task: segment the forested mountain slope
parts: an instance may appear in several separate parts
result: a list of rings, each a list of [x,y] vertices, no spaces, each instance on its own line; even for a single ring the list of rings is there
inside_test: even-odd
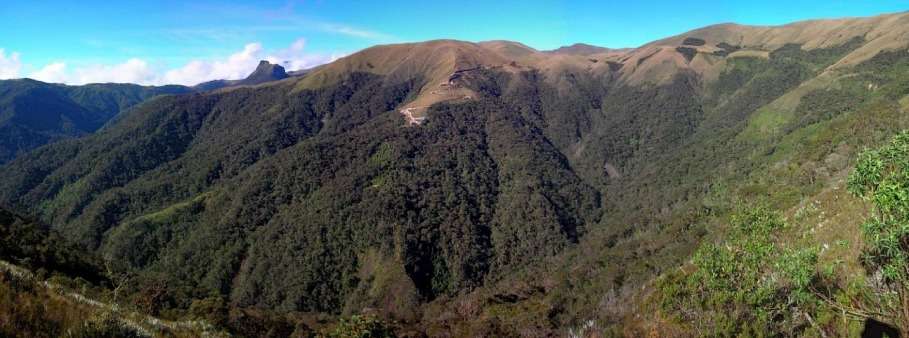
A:
[[[206,91],[235,86],[250,86],[285,79],[288,75],[281,66],[261,61],[257,69],[246,78],[239,80],[219,80],[207,82],[191,87],[175,85],[155,86],[143,86],[132,84],[109,83],[74,86],[45,83],[29,79],[5,80],[0,81],[0,164],[5,163],[19,155],[46,144],[65,139],[79,137],[92,133],[122,112],[146,100],[161,95],[185,94],[198,91]]]
[[[744,304],[733,311],[719,306],[737,298],[690,299],[691,256],[702,243],[722,242],[757,218],[775,232],[779,223],[769,213],[741,211],[741,205],[761,205],[787,216],[792,245],[829,244],[855,234],[865,209],[855,197],[837,194],[862,147],[881,145],[909,124],[909,53],[901,32],[909,31],[909,14],[871,18],[806,22],[777,27],[712,26],[629,50],[587,49],[582,53],[549,53],[508,41],[474,43],[447,40],[373,47],[293,78],[257,86],[154,98],[135,107],[95,134],[42,147],[0,167],[0,203],[33,215],[103,259],[114,273],[131,275],[130,292],[160,291],[161,302],[174,311],[187,310],[195,300],[222,299],[235,308],[328,315],[375,314],[405,331],[431,335],[565,335],[573,328],[633,335],[648,333],[723,335],[770,331],[781,335],[849,331],[831,316],[813,319],[825,309],[791,304],[774,308],[799,309],[810,316],[748,311],[771,303]],[[824,251],[820,259],[849,258],[856,267],[856,248]],[[830,224],[823,212],[838,216],[836,236],[807,230]]]
[[[187,93],[191,89],[181,86],[146,87],[132,84],[92,84],[81,86],[71,86],[44,83],[28,79],[0,81],[0,163],[5,163],[18,155],[48,143],[63,139],[81,136],[95,131],[119,113],[147,99],[158,95]]]

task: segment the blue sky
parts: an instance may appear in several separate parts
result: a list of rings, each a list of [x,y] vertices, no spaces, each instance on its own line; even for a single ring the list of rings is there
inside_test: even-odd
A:
[[[765,25],[776,25],[804,19],[871,15],[909,10],[909,0],[743,1],[537,1],[531,0],[391,1],[278,0],[258,1],[121,1],[38,1],[0,0],[0,78],[37,77],[48,81],[74,83],[105,81],[152,83],[175,82],[189,84],[217,77],[238,77],[254,67],[258,59],[288,61],[289,68],[310,67],[375,44],[450,38],[473,41],[503,39],[519,41],[538,49],[550,49],[577,42],[613,47],[630,47],[706,25],[724,22]]]

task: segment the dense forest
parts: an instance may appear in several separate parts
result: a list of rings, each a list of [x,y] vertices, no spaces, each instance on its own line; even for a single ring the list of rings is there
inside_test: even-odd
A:
[[[121,112],[137,104],[155,96],[167,94],[178,94],[190,92],[191,88],[179,86],[148,87],[130,84],[93,84],[81,86],[69,86],[45,83],[28,79],[0,81],[0,164],[7,162],[18,155],[46,144],[69,138],[86,135],[98,129]]]
[[[444,84],[471,92],[467,99],[441,101],[428,106],[421,124],[406,124],[400,109],[426,95],[431,73],[406,76],[347,70],[319,86],[301,86],[311,75],[258,85],[180,94],[184,87],[56,86],[26,80],[0,82],[0,124],[44,133],[40,142],[9,141],[6,164],[0,168],[0,204],[16,212],[0,211],[0,260],[36,271],[37,279],[54,280],[135,312],[167,321],[198,320],[208,323],[174,335],[214,332],[246,336],[451,336],[588,335],[772,336],[857,334],[870,322],[905,331],[905,213],[909,78],[909,54],[903,49],[882,51],[845,67],[840,61],[870,45],[865,35],[826,45],[781,44],[771,49],[715,41],[708,35],[680,37],[680,45],[635,59],[612,58],[596,72],[596,51],[577,56],[587,68],[533,68],[518,64],[460,70]],[[30,296],[29,304],[66,308],[42,290],[0,274],[0,302],[19,292]],[[623,72],[668,60],[690,66],[673,72],[662,81],[633,82]],[[62,112],[52,121],[27,121],[24,108]],[[91,328],[113,333],[123,327],[98,315]],[[77,321],[70,316],[48,319],[56,333]],[[695,67],[700,63],[716,68],[712,75]]]

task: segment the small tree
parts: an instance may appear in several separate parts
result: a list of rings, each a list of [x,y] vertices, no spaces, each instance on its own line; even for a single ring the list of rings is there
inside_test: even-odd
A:
[[[882,320],[888,321],[899,327],[904,335],[909,331],[909,132],[904,131],[893,138],[891,142],[879,149],[867,151],[861,154],[855,169],[848,179],[848,190],[855,195],[873,203],[874,211],[861,227],[865,242],[862,261],[871,279],[871,285],[876,288],[877,300],[873,306],[878,309]]]

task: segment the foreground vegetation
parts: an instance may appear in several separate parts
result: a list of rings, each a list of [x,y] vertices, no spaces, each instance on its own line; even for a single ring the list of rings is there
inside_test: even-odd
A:
[[[150,309],[160,308],[158,295],[145,293],[132,294],[108,271],[103,271],[92,256],[75,248],[55,232],[27,219],[0,208],[0,285],[0,337],[203,337],[324,337],[337,338],[360,337],[393,337],[400,327],[383,321],[372,315],[357,315],[339,318],[330,316],[288,317],[266,311],[233,307],[218,299],[208,299],[194,302],[187,311],[165,313],[169,319],[150,316]]]
[[[905,335],[909,329],[907,293],[909,289],[907,232],[906,227],[909,191],[909,132],[902,132],[881,148],[863,152],[848,179],[847,186],[850,193],[871,203],[873,208],[860,227],[863,243],[853,243],[862,248],[857,261],[865,272],[864,276],[844,272],[844,262],[840,259],[829,262],[819,262],[819,254],[830,248],[826,245],[807,245],[792,240],[795,234],[780,213],[764,207],[746,208],[733,216],[728,232],[720,243],[706,243],[699,248],[688,268],[668,274],[659,280],[656,305],[670,320],[699,335],[709,336],[766,335],[822,335],[850,332],[850,336],[868,330],[869,321],[887,323],[892,331]],[[836,244],[842,246],[851,245],[844,241]]]

